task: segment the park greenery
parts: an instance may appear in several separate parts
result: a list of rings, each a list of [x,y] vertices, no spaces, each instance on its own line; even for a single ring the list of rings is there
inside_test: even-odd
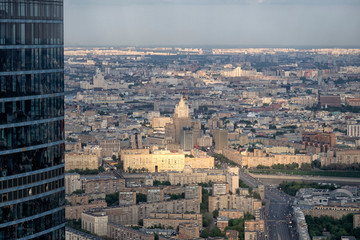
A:
[[[202,202],[200,204],[200,209],[201,213],[205,213],[208,212],[208,208],[209,196],[213,195],[212,194],[212,192],[213,191],[202,188]]]
[[[153,186],[169,186],[172,184],[168,181],[164,181],[162,182],[157,180],[156,180],[154,181],[153,182]]]
[[[213,156],[215,161],[218,161],[222,163],[225,163],[231,166],[236,166],[236,163],[235,163],[224,156],[225,155],[215,153],[211,156]]]
[[[270,167],[259,164],[255,169],[250,169],[248,172],[258,174],[277,174],[298,175],[324,176],[335,177],[349,177],[360,178],[360,164],[353,164],[349,165],[339,164],[332,164],[327,166],[321,167],[321,161],[315,160],[311,162],[311,164],[307,163],[303,163],[300,167],[297,163],[287,164],[275,164]]]
[[[167,194],[170,196],[170,200],[174,200],[183,199],[185,198],[185,193],[180,193],[182,194]]]
[[[137,204],[141,202],[147,202],[147,195],[145,194],[140,193],[136,193],[136,202]]]
[[[119,192],[114,192],[116,193],[108,194],[106,195],[105,200],[107,204],[108,207],[114,206],[118,206],[119,204]]]
[[[315,182],[310,183],[300,182],[290,181],[292,182],[283,181],[285,182],[280,183],[278,187],[281,190],[288,194],[288,195],[295,196],[298,190],[302,188],[306,188],[325,189],[334,190],[337,188],[333,185],[322,185]]]
[[[239,232],[239,238],[240,240],[244,240],[244,234],[245,230],[244,228],[244,224],[246,220],[251,220],[255,219],[253,215],[246,213],[248,214],[245,214],[244,218],[233,219],[229,220],[229,226],[226,227],[225,230],[235,230]]]
[[[328,216],[314,217],[307,215],[305,218],[308,226],[310,237],[318,236],[322,236],[322,232],[330,232],[331,235],[330,240],[340,240],[342,236],[354,236],[358,240],[360,237],[360,228],[353,228],[353,214],[349,214],[344,216],[340,219],[335,219]]]

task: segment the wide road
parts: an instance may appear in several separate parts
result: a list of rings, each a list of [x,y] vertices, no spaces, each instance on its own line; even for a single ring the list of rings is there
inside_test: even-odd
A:
[[[292,210],[291,203],[293,200],[290,196],[279,190],[270,186],[265,186],[265,203],[266,201],[265,209],[263,214],[266,224],[267,234],[266,232],[267,238],[265,239],[274,240],[287,240],[296,239],[295,235],[295,231],[290,223],[291,219],[291,214]],[[240,170],[239,176],[242,181],[249,186],[256,187],[262,183],[258,180]]]
[[[360,178],[335,177],[317,176],[309,176],[287,175],[278,175],[256,174],[250,173],[248,174],[254,177],[254,178],[259,179],[266,185],[274,184],[278,185],[278,184],[283,182],[284,181],[312,182],[333,183],[345,185],[359,185],[360,183]]]

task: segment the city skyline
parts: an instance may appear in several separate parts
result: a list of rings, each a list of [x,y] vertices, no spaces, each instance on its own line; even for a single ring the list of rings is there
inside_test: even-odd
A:
[[[359,14],[360,4],[356,1],[324,1],[320,0],[314,1],[249,1],[234,0],[230,1],[179,1],[175,0],[137,1],[119,1],[107,0],[102,2],[77,0],[73,1],[66,0],[65,5],[65,46],[192,46],[207,47],[211,46],[234,47],[359,47],[360,37],[360,18]]]

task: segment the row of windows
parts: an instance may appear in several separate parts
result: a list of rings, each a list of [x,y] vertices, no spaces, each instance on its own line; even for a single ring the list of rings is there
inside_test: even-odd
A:
[[[0,50],[0,72],[22,71],[41,70],[55,69],[59,69],[63,68],[63,48],[39,48],[37,49],[4,49]]]
[[[59,23],[0,23],[0,45],[20,45],[18,44],[27,45],[63,45],[63,24]]]
[[[34,240],[45,240],[43,239],[50,240],[54,240],[65,239],[65,227],[58,229],[49,233],[45,234],[35,238],[32,239]],[[2,240],[1,237],[0,240]]]
[[[3,190],[8,188],[17,187],[24,185],[35,183],[41,181],[48,179],[57,177],[64,174],[64,169],[63,167],[44,172],[35,174],[27,176],[12,179],[1,181],[0,182],[0,190]]]
[[[28,201],[7,206],[0,208],[0,224],[21,219],[45,212],[49,211],[56,208],[64,206],[64,190],[56,193],[43,197]]]
[[[40,99],[34,99],[21,101],[5,102],[0,103],[0,124],[6,124],[38,120],[53,118],[63,116],[64,112],[64,100],[63,95],[59,97],[48,98]]]
[[[39,185],[29,188],[1,194],[0,201],[2,203],[32,196],[48,192],[64,186],[64,179],[60,179],[49,183]]]
[[[35,95],[57,93],[64,91],[64,75],[62,71],[57,73],[30,74],[7,76],[0,76],[0,98]]]
[[[64,119],[59,121],[51,122],[19,127],[0,129],[0,151],[31,146],[34,145],[39,145],[52,142],[60,141],[64,139],[63,134]]]
[[[0,155],[0,172],[2,177],[14,175],[33,171],[43,169],[50,167],[59,165],[64,163],[64,144],[60,144],[54,146],[28,151],[4,155]]]
[[[57,0],[38,1],[38,0],[21,0],[19,1],[0,1],[0,18],[16,18],[16,19],[20,18],[33,19],[54,19],[63,20],[63,1]]]
[[[57,226],[65,222],[64,210],[62,210],[30,221],[28,221],[0,229],[0,239],[17,239],[35,234]],[[42,237],[38,239],[46,239]]]

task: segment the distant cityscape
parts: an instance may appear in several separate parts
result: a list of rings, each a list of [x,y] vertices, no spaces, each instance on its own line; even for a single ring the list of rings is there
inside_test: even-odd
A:
[[[0,0],[0,239],[41,240],[171,240],[209,239],[240,240],[355,240],[360,238],[360,49],[348,47],[358,39],[359,4],[355,1],[291,1],[197,1],[83,1],[37,0],[16,1]],[[249,43],[304,44],[324,43],[320,48],[254,47],[83,47],[97,42],[108,43],[192,43],[212,44]],[[78,44],[82,47],[66,47],[65,42]],[[348,48],[330,48],[331,43]]]
[[[360,49],[319,49],[261,48],[234,49],[168,48],[65,48],[65,163],[66,219],[71,220],[66,233],[69,238],[82,234],[78,230],[115,239],[196,239],[200,238],[237,239],[349,239],[360,237],[357,233],[360,222],[359,188],[360,136]],[[313,223],[313,218],[326,216],[338,221],[350,219],[351,228],[340,232],[329,229],[319,229]]]

